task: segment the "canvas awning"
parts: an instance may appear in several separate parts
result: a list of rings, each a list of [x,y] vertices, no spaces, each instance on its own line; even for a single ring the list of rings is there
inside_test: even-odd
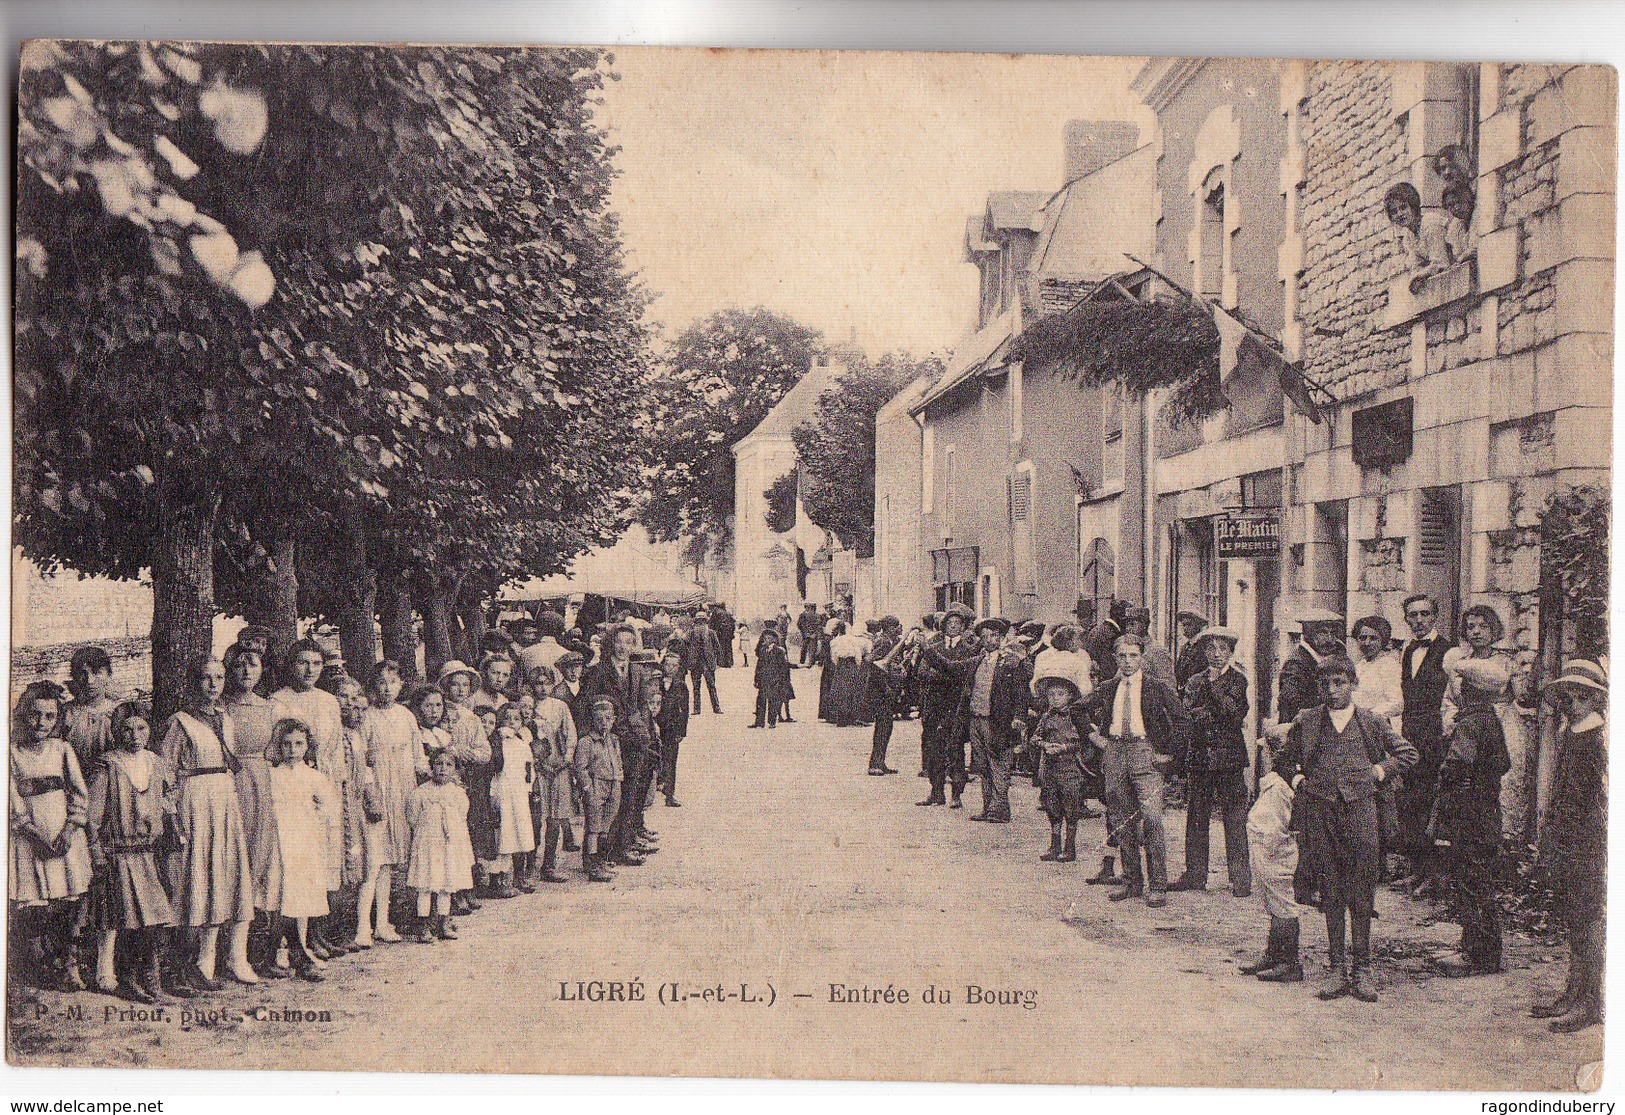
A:
[[[673,572],[657,562],[625,546],[618,546],[608,550],[591,552],[576,559],[569,571],[548,577],[509,583],[499,594],[499,602],[527,603],[590,595],[662,608],[689,608],[704,604],[708,598],[704,587]]]

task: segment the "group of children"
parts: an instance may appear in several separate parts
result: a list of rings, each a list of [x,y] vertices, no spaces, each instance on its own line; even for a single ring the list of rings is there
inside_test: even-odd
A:
[[[510,898],[568,880],[558,865],[558,849],[581,850],[587,879],[610,882],[610,865],[638,865],[659,846],[642,819],[651,792],[672,789],[676,743],[686,731],[687,698],[679,649],[657,668],[620,657],[630,640],[618,638],[587,680],[583,655],[566,649],[515,674],[515,656],[495,649],[474,669],[454,660],[403,699],[405,672],[392,660],[375,665],[362,685],[311,640],[298,640],[282,654],[281,688],[266,677],[268,631],[248,627],[224,656],[195,663],[181,709],[159,725],[145,699],[113,697],[111,660],[99,647],[82,648],[72,656],[68,689],[40,680],[27,686],[14,709],[11,754],[9,885],[13,973],[33,970],[41,983],[81,991],[92,954],[96,986],[142,1004],[218,990],[220,968],[244,984],[293,976],[316,983],[332,959],[384,942],[453,940],[457,922],[489,900]],[[586,822],[583,842],[574,839],[575,818]]]

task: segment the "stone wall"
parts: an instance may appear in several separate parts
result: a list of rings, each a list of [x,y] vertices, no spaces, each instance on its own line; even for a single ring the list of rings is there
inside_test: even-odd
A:
[[[1340,397],[1349,397],[1405,382],[1409,338],[1381,328],[1380,317],[1386,303],[1385,284],[1405,266],[1383,210],[1383,195],[1392,184],[1408,177],[1407,119],[1394,113],[1391,72],[1380,63],[1322,62],[1309,66],[1299,118],[1305,164],[1297,218],[1303,237],[1302,277],[1298,289],[1298,315],[1303,325],[1305,370]]]
[[[151,692],[152,683],[150,638],[133,637],[124,639],[100,640],[93,643],[69,643],[40,647],[13,646],[9,666],[13,702],[26,684],[40,680],[51,680],[65,685],[69,675],[69,663],[73,652],[81,646],[96,645],[107,651],[113,663],[113,689],[119,693],[132,693],[138,690]]]

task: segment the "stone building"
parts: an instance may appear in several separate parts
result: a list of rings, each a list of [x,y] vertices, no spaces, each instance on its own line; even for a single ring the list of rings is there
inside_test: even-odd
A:
[[[1607,482],[1610,463],[1616,89],[1608,68],[1499,64],[1290,62],[1282,73],[1280,99],[1288,148],[1283,166],[1287,230],[1281,249],[1287,351],[1333,399],[1319,425],[1293,412],[1285,424],[1285,600],[1325,604],[1353,616],[1383,614],[1401,631],[1402,597],[1420,590],[1438,598],[1447,632],[1467,605],[1489,603],[1507,624],[1506,651],[1527,668],[1543,652],[1553,667],[1564,635],[1556,617],[1540,615],[1540,518],[1549,495],[1569,485]],[[1422,267],[1385,216],[1384,194],[1398,182],[1414,185],[1428,219],[1438,219],[1446,177],[1476,186],[1473,208],[1447,258]],[[1511,782],[1548,773],[1521,737]]]
[[[1090,604],[1113,595],[1120,548],[1137,555],[1139,540],[1122,538],[1118,503],[1139,498],[1126,484],[1122,404],[1116,393],[1079,385],[1063,367],[1025,366],[1011,357],[1012,344],[1029,322],[1067,307],[1128,264],[1128,255],[1151,252],[1151,151],[1138,146],[1138,127],[1124,122],[1077,122],[1066,127],[1066,181],[1058,192],[1004,191],[990,194],[985,207],[966,226],[965,257],[981,271],[977,331],[954,351],[944,375],[907,408],[920,422],[921,499],[919,548],[928,604],[938,609],[962,601],[980,614],[1057,622],[1072,617],[1083,593]]]
[[[1279,346],[1286,309],[1278,259],[1287,211],[1281,183],[1286,140],[1279,110],[1280,60],[1153,59],[1132,85],[1158,117],[1153,143],[1157,159],[1155,194],[1156,271],[1218,309],[1220,383],[1229,405],[1208,420],[1176,426],[1166,419],[1158,392],[1140,413],[1153,424],[1143,464],[1151,493],[1150,522],[1144,529],[1153,637],[1174,646],[1177,613],[1191,611],[1238,631],[1237,659],[1252,684],[1255,730],[1269,711],[1268,696],[1278,663],[1276,608],[1280,591],[1279,527],[1282,486],[1284,398],[1276,362],[1266,352]],[[1244,344],[1245,329],[1225,312],[1233,312],[1260,331]],[[1162,289],[1157,296],[1183,301],[1180,293]],[[1146,504],[1126,510],[1144,517]]]

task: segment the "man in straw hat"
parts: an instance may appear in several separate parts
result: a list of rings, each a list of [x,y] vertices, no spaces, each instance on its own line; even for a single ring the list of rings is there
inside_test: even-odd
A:
[[[1565,989],[1555,1001],[1538,1003],[1530,1011],[1535,1018],[1551,1018],[1550,1029],[1562,1033],[1574,1032],[1601,1022],[1605,941],[1607,819],[1607,670],[1596,661],[1570,660],[1559,677],[1545,687],[1543,697],[1559,709],[1566,721],[1558,742],[1558,756],[1551,803],[1545,821],[1553,877],[1570,946],[1570,965]]]
[[[1416,749],[1394,733],[1387,721],[1351,703],[1356,681],[1353,664],[1345,657],[1328,657],[1317,667],[1323,704],[1299,712],[1287,733],[1285,744],[1275,759],[1274,770],[1295,790],[1295,823],[1306,839],[1311,863],[1318,879],[1329,942],[1329,973],[1319,995],[1328,1001],[1351,993],[1362,1002],[1376,1002],[1377,988],[1370,970],[1370,930],[1378,872],[1378,831],[1377,790],[1384,781],[1409,769],[1417,761]]]
[[[1207,889],[1211,808],[1216,802],[1222,810],[1228,873],[1235,897],[1251,895],[1251,871],[1247,847],[1246,826],[1249,795],[1245,774],[1249,758],[1243,729],[1250,708],[1247,680],[1232,659],[1239,634],[1227,627],[1211,627],[1200,633],[1195,644],[1207,660],[1207,668],[1188,678],[1183,699],[1192,722],[1191,741],[1185,765],[1188,784],[1188,800],[1185,834],[1185,865],[1183,874],[1168,886],[1171,891]]]
[[[1463,929],[1458,950],[1438,962],[1447,975],[1465,976],[1502,970],[1502,942],[1494,880],[1501,839],[1500,780],[1512,766],[1495,702],[1505,690],[1506,669],[1491,659],[1465,659],[1457,665],[1459,711],[1449,736],[1438,780],[1438,791],[1429,828],[1452,908]]]

